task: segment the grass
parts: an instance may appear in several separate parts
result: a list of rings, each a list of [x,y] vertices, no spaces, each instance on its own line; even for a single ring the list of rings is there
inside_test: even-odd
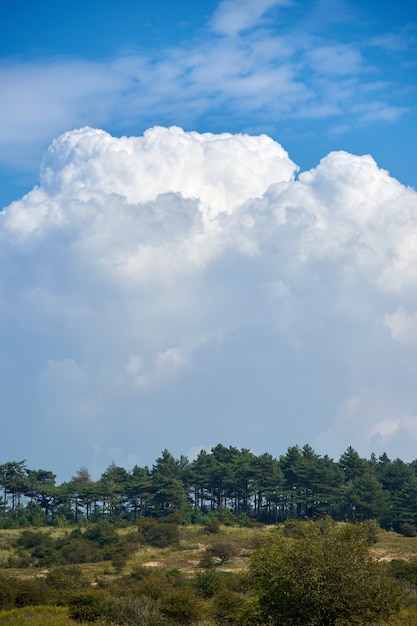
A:
[[[68,617],[68,609],[64,607],[46,607],[40,606],[38,607],[27,607],[5,611],[0,613],[0,625],[29,626],[73,626],[76,624],[82,626],[80,622],[76,622]]]
[[[210,533],[203,527],[195,525],[179,527],[180,540],[178,545],[163,548],[141,545],[119,573],[115,571],[110,561],[80,564],[83,573],[93,585],[103,580],[112,581],[122,574],[129,574],[133,568],[141,565],[169,570],[179,570],[189,578],[202,570],[200,562],[209,547],[219,542],[229,542],[235,549],[235,553],[228,561],[221,565],[217,563],[216,570],[226,572],[243,572],[247,570],[250,561],[249,557],[265,537],[272,533],[282,532],[282,526],[249,527],[221,526],[218,533]],[[43,606],[39,607],[27,607],[0,612],[0,625],[33,626],[83,626],[68,617],[67,607]],[[417,561],[417,538],[404,537],[395,533],[379,530],[377,543],[370,547],[377,559],[388,561],[394,559],[413,560]],[[400,614],[381,624],[385,626],[415,626],[417,622],[417,604],[402,607]],[[0,574],[13,575],[23,578],[44,576],[48,571],[35,568],[12,569],[4,567],[0,559]],[[19,535],[22,530],[16,529],[0,530],[0,556],[12,551],[11,544]],[[53,536],[59,536],[72,530],[46,528],[43,532],[49,532]],[[119,530],[119,534],[131,533],[134,527]],[[208,618],[207,624],[213,624]]]
[[[378,559],[388,561],[396,559],[400,559],[408,561],[417,560],[417,537],[405,537],[394,532],[382,530],[378,532],[378,540],[371,550]]]
[[[135,567],[141,565],[170,569],[178,569],[189,575],[200,570],[200,561],[206,552],[207,548],[220,541],[228,542],[234,546],[236,555],[224,564],[217,567],[221,570],[247,570],[250,554],[259,546],[263,538],[271,533],[280,532],[281,528],[272,526],[256,527],[221,526],[218,533],[208,533],[204,527],[195,525],[180,526],[180,545],[163,548],[142,545],[127,562],[121,573],[128,573]],[[417,560],[417,537],[413,538],[405,537],[393,532],[379,530],[378,541],[371,549],[376,558],[387,561],[394,559]],[[26,577],[44,575],[47,571],[31,568],[6,568],[6,556],[12,551],[11,544],[20,535],[21,529],[2,529],[0,533],[0,574]],[[112,577],[117,576],[109,560],[93,563],[84,563],[80,565],[84,574],[93,582],[100,576]],[[49,532],[55,538],[71,531],[71,529],[58,529],[44,528],[44,532]],[[133,531],[135,526],[117,531],[123,534]]]

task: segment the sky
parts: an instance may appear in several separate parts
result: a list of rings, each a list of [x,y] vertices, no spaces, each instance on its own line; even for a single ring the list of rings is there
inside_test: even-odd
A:
[[[417,458],[417,72],[417,9],[408,2],[324,0],[215,0],[173,3],[167,0],[66,2],[5,0],[0,7],[0,412],[1,427],[0,462],[25,459],[29,467],[53,470],[61,482],[85,465],[95,479],[113,462],[124,467],[151,465],[164,449],[191,458],[219,443],[280,456],[289,446],[309,444],[319,453],[337,459],[350,445],[368,459],[372,452],[409,461]]]

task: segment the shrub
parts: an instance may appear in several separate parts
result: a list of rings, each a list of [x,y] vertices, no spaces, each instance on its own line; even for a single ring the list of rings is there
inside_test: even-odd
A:
[[[69,603],[69,617],[74,620],[81,622],[93,622],[97,621],[101,618],[104,601],[105,596],[101,593],[97,592],[87,592],[75,595],[70,598]]]
[[[228,541],[219,541],[207,549],[208,552],[212,557],[220,559],[220,565],[224,564],[237,554],[237,550],[236,546],[232,543]]]
[[[235,624],[239,623],[239,616],[243,606],[244,600],[241,595],[228,589],[224,589],[217,595],[213,599],[213,613],[216,619],[216,624]]]
[[[160,602],[144,596],[138,597],[127,596],[129,597],[110,596],[103,602],[101,607],[103,623],[110,624],[121,624],[147,626],[161,626],[167,623],[160,612]]]
[[[138,525],[139,536],[143,543],[157,547],[166,547],[172,545],[178,545],[179,541],[179,530],[176,523],[162,521],[160,522],[150,518],[143,518]]]
[[[417,561],[411,561],[397,560],[397,559],[391,561],[389,566],[392,574],[395,578],[406,581],[414,585],[417,585]]]
[[[209,551],[206,550],[206,551],[202,556],[199,562],[199,567],[206,569],[211,569],[215,567],[215,562],[212,556]]]
[[[88,588],[90,584],[87,578],[83,574],[81,568],[74,566],[67,567],[61,567],[50,570],[45,579],[47,586],[56,591],[61,592],[72,592],[75,590],[80,590]]]
[[[204,526],[204,531],[211,534],[215,534],[219,533],[221,526],[221,524],[219,520],[215,518],[211,518]]]
[[[272,537],[252,556],[251,571],[253,584],[259,595],[259,604],[266,623],[323,624],[333,626],[340,622],[368,624],[392,614],[398,609],[401,596],[398,587],[382,565],[372,560],[366,541],[366,533],[360,525],[346,525],[340,529],[329,523],[327,529],[319,528],[312,522],[305,522],[305,532],[303,537],[290,542],[279,536]]]
[[[380,528],[376,520],[372,519],[371,520],[367,520],[361,523],[362,528],[364,529],[366,542],[369,546],[377,543],[378,537],[378,533]]]
[[[15,594],[15,587],[11,579],[2,576],[0,579],[0,610],[6,610],[11,608],[14,606]]]
[[[200,572],[197,574],[193,580],[193,584],[196,589],[201,596],[205,598],[210,598],[217,594],[224,587],[225,583],[225,579],[221,572],[211,569],[206,571]]]
[[[415,525],[407,522],[406,522],[401,525],[399,530],[400,534],[401,534],[406,537],[416,537],[417,535],[417,530]]]
[[[189,591],[185,591],[181,590],[167,594],[161,599],[161,611],[169,620],[175,624],[182,624],[186,625],[196,621],[200,617],[201,609],[197,600],[191,595]]]

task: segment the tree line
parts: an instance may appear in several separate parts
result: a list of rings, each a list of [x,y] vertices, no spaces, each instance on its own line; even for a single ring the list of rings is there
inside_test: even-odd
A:
[[[412,535],[417,533],[417,460],[407,463],[399,459],[391,460],[385,453],[365,460],[350,446],[336,462],[327,455],[318,455],[310,445],[289,447],[286,453],[276,458],[268,453],[256,455],[249,450],[218,444],[209,451],[202,450],[192,462],[185,455],[177,459],[166,449],[151,467],[135,467],[129,471],[112,463],[95,482],[86,468],[80,468],[71,480],[56,485],[56,476],[52,471],[28,469],[25,461],[10,461],[0,465],[0,526],[5,527],[14,525],[23,526],[46,523],[53,525],[79,523],[104,519],[136,522],[143,517],[159,518],[174,513],[179,513],[184,523],[201,523],[215,517],[223,522],[250,524],[255,522],[276,523],[294,519],[312,519],[327,515],[335,520],[358,521],[374,519],[384,528]]]

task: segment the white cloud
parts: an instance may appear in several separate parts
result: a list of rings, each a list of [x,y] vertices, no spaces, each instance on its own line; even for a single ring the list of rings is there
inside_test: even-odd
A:
[[[406,347],[413,349],[417,346],[417,312],[411,315],[403,308],[401,306],[394,314],[386,314],[384,317],[384,324],[389,328],[392,338],[404,345]]]
[[[283,5],[285,6],[289,4],[289,0],[259,0],[255,3],[250,0],[223,0],[219,5],[211,20],[211,25],[214,30],[224,35],[232,36],[237,34],[242,31],[256,27],[259,20],[265,13],[269,9],[278,5]]]
[[[329,126],[349,130],[361,123],[393,122],[408,113],[407,84],[401,92],[394,78],[382,81],[380,69],[372,65],[372,51],[379,45],[395,47],[402,56],[410,60],[415,43],[411,33],[406,37],[406,49],[398,49],[398,33],[387,33],[375,38],[371,47],[368,38],[347,44],[321,31],[318,25],[326,18],[326,29],[333,13],[340,19],[349,14],[349,7],[344,4],[336,11],[318,3],[305,12],[305,24],[294,21],[295,4],[282,0],[227,0],[221,2],[205,28],[194,40],[162,49],[116,54],[110,58],[94,62],[81,58],[62,57],[25,60],[20,57],[0,61],[0,161],[15,167],[30,168],[54,136],[69,128],[86,125],[111,127],[115,129],[142,128],[155,123],[176,123],[196,128],[202,120],[237,119],[240,127],[263,128],[275,121],[329,118]],[[315,25],[313,36],[307,25],[312,21]],[[274,8],[277,12],[272,21],[267,18]],[[319,9],[320,19],[313,12]]]
[[[84,428],[82,459],[71,461],[71,470],[88,463],[88,450],[94,465],[110,463],[109,450],[117,445],[122,459],[156,455],[164,446],[182,453],[204,441],[208,447],[224,440],[259,451],[281,452],[283,445],[310,441],[332,455],[351,444],[366,452],[386,444],[399,457],[400,438],[414,429],[416,410],[414,390],[416,327],[417,294],[417,192],[398,183],[369,156],[355,156],[345,152],[332,152],[314,168],[295,177],[296,167],[282,147],[266,136],[186,133],[180,127],[149,129],[143,137],[119,138],[88,128],[66,133],[54,141],[43,163],[40,186],[0,214],[0,324],[4,335],[2,359],[7,364],[8,388],[2,399],[2,413],[14,415],[17,389],[35,390],[24,401],[43,431],[54,430],[58,458]],[[19,439],[11,428],[6,446]]]
[[[307,55],[312,68],[317,72],[327,75],[339,75],[360,74],[363,70],[363,63],[360,51],[351,44],[340,44],[336,45],[331,45],[319,46],[311,50]]]

